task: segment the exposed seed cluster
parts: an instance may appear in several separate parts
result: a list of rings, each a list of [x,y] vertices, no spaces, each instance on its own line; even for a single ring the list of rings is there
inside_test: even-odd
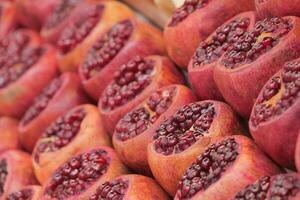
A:
[[[102,108],[105,110],[113,110],[116,108],[125,104],[142,92],[151,82],[153,74],[154,66],[154,61],[145,59],[140,57],[141,56],[137,56],[126,64],[122,65],[116,73],[115,73],[113,81],[110,85],[108,85],[103,94],[101,98]]]
[[[93,150],[87,153],[84,153],[72,158],[54,173],[50,182],[47,186],[44,194],[52,199],[66,199],[72,196],[77,195],[83,192],[92,184],[100,178],[107,171],[110,161],[106,151],[102,150]]]
[[[287,200],[291,198],[296,196],[299,193],[300,189],[300,181],[296,176],[290,175],[286,175],[282,174],[275,177],[270,187],[270,194],[269,198],[272,200],[280,199],[281,200]]]
[[[215,115],[215,111],[214,104],[209,102],[202,103],[192,103],[184,106],[177,111],[173,116],[162,123],[156,131],[154,138],[154,145],[156,152],[161,153],[165,155],[169,155],[173,153],[179,153],[183,151],[189,147],[197,141],[201,137],[209,133],[208,131],[214,119]]]
[[[175,10],[173,14],[170,23],[169,22],[168,26],[175,26],[186,18],[192,13],[196,11],[198,9],[200,9],[206,6],[209,2],[209,0],[185,0],[184,4],[180,7]]]
[[[110,182],[106,182],[100,186],[97,190],[95,194],[93,194],[90,198],[90,200],[122,200],[126,193],[129,184],[129,180],[117,179]]]
[[[32,196],[33,194],[31,189],[23,189],[25,190],[18,191],[13,193],[8,196],[6,200],[31,200],[32,198]]]
[[[92,77],[109,63],[119,52],[124,46],[129,39],[133,31],[133,26],[132,22],[128,20],[125,20],[113,26],[104,37],[97,41],[95,45],[90,49],[82,66],[83,73],[85,78],[88,79]]]
[[[4,159],[3,158],[0,162],[0,197],[1,197],[4,191],[5,181],[6,183],[6,178],[8,174],[7,167],[7,161]]]
[[[36,117],[46,108],[49,102],[53,97],[61,86],[62,85],[62,81],[60,78],[56,78],[58,79],[54,79],[47,87],[46,86],[39,96],[37,96],[32,105],[26,112],[23,117],[21,121],[23,124],[27,124]]]
[[[247,32],[243,35],[232,45],[232,49],[226,52],[224,58],[222,59],[222,63],[226,68],[233,69],[238,67],[243,64],[250,63],[254,61],[259,57],[270,50],[279,43],[280,39],[285,35],[290,32],[293,27],[293,25],[290,20],[282,18],[268,18],[263,20],[256,23],[252,31]]]
[[[217,29],[214,35],[209,39],[200,43],[199,47],[197,49],[194,57],[193,58],[193,66],[195,67],[208,64],[214,62],[221,57],[225,51],[229,50],[232,44],[236,42],[240,36],[241,36],[246,32],[248,28],[250,23],[250,19],[246,17],[243,18],[237,17],[227,24],[218,28]]]
[[[206,189],[212,184],[219,180],[221,176],[233,163],[236,159],[238,155],[238,143],[232,138],[228,138],[217,144],[213,144],[206,149],[205,152],[198,157],[195,163],[192,164],[186,171],[178,185],[178,196],[180,200],[186,200],[192,197],[198,192]]]
[[[156,91],[149,97],[144,105],[135,109],[124,116],[124,118],[120,120],[116,127],[116,135],[119,140],[125,141],[138,135],[142,133],[148,129],[169,107],[172,103],[173,98],[176,92],[175,87],[171,87],[164,90],[160,90]]]

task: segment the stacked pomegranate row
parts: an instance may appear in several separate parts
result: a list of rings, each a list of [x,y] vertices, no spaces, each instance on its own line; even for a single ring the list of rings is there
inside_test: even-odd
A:
[[[182,6],[175,11],[163,34],[156,28],[138,19],[130,8],[118,1],[90,0],[46,0],[42,4],[36,0],[1,1],[0,44],[0,199],[33,200],[41,199],[132,200],[202,199],[206,200],[249,199],[300,199],[300,176],[296,173],[286,173],[285,168],[300,170],[300,130],[299,118],[300,108],[300,26],[298,17],[285,15],[300,15],[296,0],[276,4],[271,0],[186,0]],[[194,92],[185,85],[184,77],[167,56],[166,52],[176,64],[188,70],[188,80],[191,84]],[[238,114],[248,121],[249,130],[254,140],[249,137],[247,129],[241,124]]]

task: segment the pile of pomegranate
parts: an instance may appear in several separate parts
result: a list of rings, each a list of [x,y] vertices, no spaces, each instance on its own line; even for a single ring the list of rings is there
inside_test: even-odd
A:
[[[176,9],[163,30],[144,20],[124,2],[113,0],[0,0],[0,200],[225,200],[300,200],[300,0],[185,0],[182,6]]]

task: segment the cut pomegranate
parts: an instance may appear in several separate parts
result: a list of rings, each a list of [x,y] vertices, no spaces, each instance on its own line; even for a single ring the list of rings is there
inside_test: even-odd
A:
[[[21,189],[10,194],[6,197],[6,200],[40,200],[40,198],[42,187],[37,185],[30,185],[32,186],[28,186],[24,187]]]
[[[178,185],[177,194],[176,192],[175,200],[197,199],[206,200],[216,200],[233,199],[236,193],[249,184],[263,176],[273,175],[279,173],[280,169],[270,160],[263,153],[254,143],[252,140],[244,136],[231,136],[229,137],[221,138],[219,141],[211,145],[202,153],[197,157],[196,161],[187,168]]]
[[[123,165],[113,150],[107,147],[100,147],[102,148],[97,148],[86,151],[75,156],[69,160],[55,171],[51,178],[47,182],[44,186],[42,197],[41,200],[54,199],[89,199],[90,195],[94,193],[98,187],[107,181],[110,181],[123,174],[127,173],[126,167]]]
[[[254,1],[244,0],[185,0],[183,5],[175,10],[172,17],[166,26],[164,31],[164,35],[168,53],[171,58],[176,64],[185,69],[187,68],[189,60],[191,58],[200,42],[203,41],[218,27],[235,15],[247,11],[254,10]]]
[[[81,87],[80,83],[79,78],[76,74],[70,73],[66,73],[55,79],[46,87],[43,90],[35,99],[31,107],[27,110],[22,119],[19,125],[20,136],[21,142],[28,151],[32,151],[34,146],[36,142],[43,132],[56,118],[65,113],[70,109],[76,106],[87,102],[86,96]]]
[[[0,153],[10,149],[20,149],[21,147],[21,145],[19,141],[18,122],[18,121],[12,118],[6,117],[1,117],[0,120],[0,131],[1,129],[0,138],[1,143],[0,146]]]
[[[36,144],[33,153],[33,164],[36,175],[40,183],[44,183],[51,174],[66,161],[79,152],[87,148],[91,148],[104,145],[109,147],[111,144],[110,139],[104,130],[102,125],[101,118],[96,107],[92,105],[83,105],[74,108],[58,118],[48,127],[46,129]]]
[[[95,200],[104,199],[108,200],[112,199],[121,200],[143,199],[147,200],[149,199],[162,200],[168,200],[169,198],[167,195],[153,179],[144,176],[132,174],[133,175],[123,175],[112,181],[103,183],[100,187],[98,187],[95,193],[90,196],[89,200]]]
[[[7,0],[2,0],[0,4],[0,38],[2,38],[6,36],[15,29],[18,25],[17,17],[16,14],[17,14],[16,5],[15,3]]]
[[[77,71],[79,64],[82,63],[85,58],[86,54],[93,45],[98,41],[99,35],[102,36],[105,32],[111,28],[111,26],[118,22],[131,17],[135,15],[133,13],[129,8],[123,4],[119,2],[115,1],[93,1],[85,3],[82,7],[81,15],[77,15],[76,18],[65,27],[60,36],[58,42],[58,46],[62,53],[61,57],[59,60],[59,67],[62,72],[67,71]]]
[[[189,81],[192,85],[194,89],[196,94],[200,97],[201,100],[213,99],[218,100],[224,99],[218,90],[214,80],[214,69],[219,59],[225,52],[231,48],[233,43],[247,31],[253,28],[256,20],[256,16],[255,12],[251,11],[240,14],[232,18],[216,29],[205,41],[201,42],[199,46],[191,59],[189,63],[188,70]]]
[[[95,43],[92,48],[91,47],[79,68],[80,77],[83,85],[88,94],[95,100],[97,101],[105,88],[113,78],[113,74],[120,68],[120,66],[127,63],[136,56],[160,55],[164,54],[164,44],[162,34],[155,28],[143,22],[132,19],[127,19],[116,24]]]
[[[0,200],[5,199],[6,196],[11,193],[19,190],[23,188],[24,186],[37,183],[36,179],[35,179],[31,161],[31,156],[28,154],[24,152],[16,150],[8,150],[0,155]]]
[[[117,124],[113,136],[113,145],[121,160],[128,166],[135,171],[143,174],[150,175],[151,173],[148,163],[147,156],[147,145],[153,140],[153,136],[157,127],[158,127],[160,123],[174,114],[178,108],[184,105],[195,101],[195,97],[190,89],[182,85],[171,85],[159,89],[154,92],[143,102],[124,116]]]
[[[300,19],[295,17],[286,17],[282,18],[277,18],[265,19],[256,23],[255,27],[237,40],[233,45],[233,48],[225,53],[219,62],[214,72],[214,78],[219,90],[222,94],[224,98],[239,114],[245,118],[248,118],[254,103],[261,89],[268,79],[280,69],[285,62],[297,58],[300,54],[300,25]]]
[[[283,166],[290,168],[294,168],[294,156],[296,145],[297,136],[298,136],[300,128],[299,120],[300,104],[300,59],[298,59],[286,63],[283,68],[268,81],[261,91],[253,108],[249,123],[250,131],[257,144],[271,157],[277,162]]]
[[[187,167],[191,164],[200,153],[218,137],[241,133],[240,125],[235,115],[229,106],[224,103],[216,101],[202,101],[200,102],[191,103],[181,107],[170,117],[161,123],[155,131],[152,143],[148,145],[148,163],[155,178],[166,191],[173,197],[176,191],[176,186]]]
[[[300,198],[300,177],[298,174],[290,173],[288,174],[280,174],[272,177],[268,176],[265,176],[256,181],[250,185],[249,185],[242,190],[237,194],[233,200],[246,200],[250,199],[263,200],[272,200],[276,199],[289,200],[296,200]]]
[[[57,74],[56,61],[55,57],[57,52],[50,46],[41,46],[41,40],[37,33],[27,30],[20,30],[12,33],[0,40],[0,54],[1,52],[0,61],[0,115],[13,117],[17,118],[21,117],[33,101],[33,100],[39,93]]]
[[[123,116],[139,104],[153,92],[157,89],[170,84],[178,83],[182,83],[183,81],[181,74],[177,70],[168,58],[159,56],[155,56],[143,57],[137,56],[122,66],[114,73],[114,78],[104,91],[99,101],[99,108],[106,130],[111,134],[112,134],[117,123]]]

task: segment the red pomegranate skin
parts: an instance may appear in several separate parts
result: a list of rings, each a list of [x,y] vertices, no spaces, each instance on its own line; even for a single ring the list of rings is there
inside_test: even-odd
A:
[[[189,62],[188,69],[188,78],[194,90],[198,97],[202,100],[218,100],[222,101],[224,100],[221,93],[220,93],[214,80],[214,70],[217,64],[218,60],[224,52],[216,54],[217,57],[215,61],[211,61],[207,64],[196,64],[195,61],[197,58],[197,49],[192,57]],[[247,31],[253,28],[255,23],[257,19],[256,14],[254,11],[245,12],[237,15],[227,21],[218,28],[224,28],[232,23],[237,20],[245,19],[249,19],[249,24],[244,31]],[[210,44],[218,34],[218,29],[217,29],[209,36],[203,41],[207,44]],[[224,46],[229,43],[228,41],[230,36],[228,34],[227,38],[223,44]],[[201,43],[198,48],[200,49]],[[241,30],[243,29],[238,29]]]
[[[7,196],[6,200],[21,200],[25,199],[32,200],[40,200],[41,193],[42,191],[42,187],[38,185],[27,185],[19,190],[11,193]]]
[[[88,79],[84,77],[83,70],[84,60],[81,64],[79,68],[79,72],[83,87],[90,97],[97,102],[102,93],[105,88],[113,78],[114,73],[118,70],[121,65],[126,63],[133,58],[138,55],[142,57],[146,56],[155,55],[165,55],[165,48],[163,39],[162,34],[159,30],[152,26],[148,24],[134,18],[130,18],[129,20],[133,27],[132,32],[130,36],[125,44],[112,60],[107,64],[98,72],[92,77]]]
[[[147,175],[151,175],[151,171],[148,164],[147,155],[147,145],[153,141],[153,136],[157,127],[160,123],[174,114],[178,108],[186,104],[196,101],[196,98],[190,89],[182,85],[171,85],[159,89],[156,91],[165,91],[173,87],[175,93],[171,100],[172,102],[166,110],[157,118],[155,122],[150,125],[147,129],[136,136],[127,140],[123,141],[118,138],[116,129],[113,135],[113,142],[114,148],[117,153],[122,161],[128,166],[135,171]],[[147,108],[148,106],[147,101],[150,99],[148,98],[135,108],[130,111],[127,115],[136,110],[142,107]],[[122,118],[118,123],[118,124],[122,123]],[[151,110],[149,113],[154,112],[156,112]],[[135,152],[139,152],[138,154]]]
[[[228,104],[244,118],[248,119],[251,113],[252,108],[260,91],[264,85],[277,71],[281,69],[283,64],[288,61],[299,57],[299,47],[300,23],[300,19],[297,17],[284,17],[279,19],[281,19],[290,21],[293,26],[289,32],[281,37],[276,45],[267,52],[262,54],[255,60],[248,63],[243,63],[239,66],[233,69],[226,68],[222,61],[225,56],[224,54],[217,64],[214,73],[214,79],[219,90]]]
[[[231,136],[219,139],[215,144],[221,141],[223,141],[229,138],[234,138],[238,145],[239,145],[237,149],[238,153],[237,158],[233,162],[221,175],[219,179],[212,183],[205,189],[199,191],[190,198],[188,199],[194,200],[198,199],[209,200],[215,199],[213,200],[233,199],[236,193],[262,176],[273,175],[280,173],[281,169],[268,158],[257,146],[250,138],[240,135],[235,136]],[[174,199],[177,200],[181,199],[179,196],[179,190]]]
[[[271,17],[278,16],[300,16],[300,1],[298,0],[255,0],[256,9],[258,14],[261,18]]]
[[[38,59],[36,63],[32,65],[29,69],[16,80],[12,82],[8,85],[0,89],[0,115],[4,116],[8,116],[16,118],[20,118],[31,104],[36,96],[40,93],[43,88],[56,76],[58,71],[57,67],[56,58],[56,49],[49,45],[41,46],[41,39],[37,33],[30,30],[20,30],[15,34],[21,34],[28,35],[30,39],[29,45],[33,47],[41,47],[45,49],[43,56]],[[35,77],[34,79],[31,77]]]
[[[298,173],[300,170],[300,138],[299,134],[300,132],[299,130],[298,136],[296,148],[295,154],[295,158],[296,164],[295,163]]]
[[[1,28],[0,29],[0,38],[4,37],[5,36],[15,29],[18,25],[18,23],[16,15],[17,11],[16,8],[16,4],[7,0],[2,0],[1,2],[0,9],[1,7],[0,24]]]
[[[239,13],[247,11],[254,10],[254,2],[246,0],[241,1],[233,0],[208,0],[202,1],[198,0],[193,2],[192,4],[197,4],[201,2],[203,3],[203,7],[195,10],[186,16],[186,11],[182,20],[172,26],[172,18],[165,27],[164,32],[164,36],[168,53],[171,58],[176,64],[184,69],[187,69],[188,63],[193,54],[200,42],[206,39],[215,29],[221,25],[227,20]],[[179,8],[172,14],[178,12],[183,8]],[[175,14],[180,16],[180,13]]]
[[[19,141],[18,122],[18,121],[12,118],[6,117],[1,117],[0,120],[0,131],[1,129],[0,138],[1,143],[0,146],[0,153],[1,153],[7,150],[20,149],[21,147],[21,145]]]
[[[61,84],[60,88],[56,91],[54,95],[50,100],[47,105],[38,115],[28,122],[24,124],[24,116],[21,121],[18,128],[20,133],[20,140],[22,144],[27,151],[32,152],[33,149],[36,142],[41,135],[45,129],[52,122],[59,116],[65,113],[70,109],[78,105],[88,102],[88,100],[80,84],[80,81],[78,75],[74,73],[65,73],[60,76]]]

